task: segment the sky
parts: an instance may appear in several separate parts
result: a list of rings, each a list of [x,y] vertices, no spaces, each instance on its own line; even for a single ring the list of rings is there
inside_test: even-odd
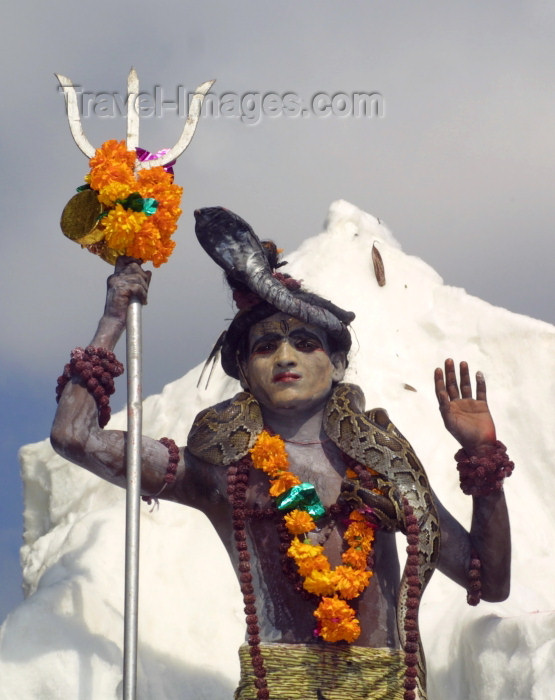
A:
[[[17,557],[21,539],[23,503],[17,456],[19,446],[46,438],[54,411],[54,385],[73,347],[89,342],[102,311],[107,265],[64,238],[59,229],[60,213],[88,170],[88,163],[72,141],[54,72],[66,75],[87,94],[84,130],[93,145],[125,136],[125,117],[121,114],[129,68],[136,68],[145,94],[140,144],[151,151],[173,145],[182,130],[184,116],[175,104],[180,94],[213,77],[212,103],[221,108],[201,118],[196,135],[176,166],[176,181],[185,188],[176,251],[167,265],[154,272],[149,303],[143,312],[144,394],[152,394],[202,360],[234,311],[220,274],[195,241],[192,211],[199,206],[225,205],[247,219],[261,238],[273,238],[287,253],[321,230],[331,201],[345,199],[385,221],[407,253],[423,258],[449,283],[499,306],[553,323],[554,198],[552,193],[555,165],[555,96],[553,88],[555,10],[550,2],[400,2],[308,0],[270,5],[249,0],[233,3],[162,0],[148,12],[127,1],[75,5],[64,0],[54,4],[8,0],[2,44],[1,181],[3,232],[0,243],[4,272],[0,279],[2,333],[0,338],[1,440],[3,506],[0,512],[0,620],[20,599]],[[372,95],[370,115],[353,115],[354,95]],[[123,406],[126,386],[120,382],[113,409]],[[303,113],[286,108],[302,104]]]

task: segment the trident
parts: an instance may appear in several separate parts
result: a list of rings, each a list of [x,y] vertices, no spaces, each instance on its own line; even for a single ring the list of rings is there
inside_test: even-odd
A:
[[[123,681],[123,700],[133,700],[136,696],[137,654],[139,549],[142,415],[141,374],[141,305],[138,299],[132,299],[127,312],[126,340],[127,382],[127,416],[128,420],[126,460],[127,477],[126,506],[125,573],[124,636]],[[215,81],[211,80],[198,86],[191,101],[189,112],[181,136],[172,148],[158,158],[137,163],[137,168],[147,168],[164,165],[178,158],[188,146],[196,130],[204,97]],[[56,74],[65,96],[67,115],[71,133],[79,149],[89,158],[93,157],[96,149],[91,145],[84,133],[80,116],[76,92],[71,80],[64,76]],[[139,81],[136,71],[132,68],[128,76],[127,87],[127,150],[133,150],[138,146],[139,134],[139,117],[137,106],[139,91]]]

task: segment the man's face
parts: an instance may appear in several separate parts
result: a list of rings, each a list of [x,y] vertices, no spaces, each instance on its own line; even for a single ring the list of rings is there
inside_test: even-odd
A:
[[[333,383],[343,379],[345,367],[345,357],[343,352],[330,353],[325,332],[313,325],[307,324],[284,313],[277,313],[251,327],[249,335],[249,354],[242,366],[245,381],[252,393],[263,406],[281,412],[318,408],[325,403]]]

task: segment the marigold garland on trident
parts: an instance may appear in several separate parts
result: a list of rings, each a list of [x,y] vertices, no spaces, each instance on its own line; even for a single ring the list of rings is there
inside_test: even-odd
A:
[[[139,169],[138,164],[142,161],[151,159],[151,155],[142,149],[128,150],[124,141],[109,140],[104,143],[90,160],[90,172],[84,177],[87,184],[77,189],[78,193],[67,204],[62,215],[61,226],[65,235],[112,265],[121,254],[152,262],[156,268],[166,262],[173,251],[175,244],[171,237],[177,227],[177,221],[181,213],[180,204],[183,188],[174,183],[171,165]]]
[[[270,483],[270,494],[275,498],[278,509],[290,511],[284,515],[285,526],[293,538],[287,553],[295,562],[305,590],[321,598],[314,615],[318,622],[315,633],[328,642],[354,642],[361,634],[360,624],[353,609],[346,601],[359,597],[366,589],[373,574],[368,565],[368,559],[372,552],[374,536],[374,528],[359,510],[353,509],[348,516],[347,526],[343,537],[348,546],[342,554],[342,564],[332,568],[323,546],[312,544],[305,535],[317,528],[316,521],[325,511],[315,494],[313,485],[302,483],[298,477],[290,472],[288,455],[282,438],[265,430],[259,435],[255,444],[250,451],[253,466],[269,475]]]

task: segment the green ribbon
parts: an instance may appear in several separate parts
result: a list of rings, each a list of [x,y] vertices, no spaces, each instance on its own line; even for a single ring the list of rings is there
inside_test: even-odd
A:
[[[136,212],[144,212],[148,217],[156,212],[159,203],[153,198],[144,198],[137,192],[131,194],[123,200],[116,200],[116,203],[120,203],[125,209],[129,209]]]
[[[156,199],[152,198],[143,198],[138,192],[134,192],[124,199],[119,199],[115,201],[115,204],[121,204],[122,208],[138,212],[144,212],[147,216],[151,216],[157,211],[158,203]],[[97,218],[98,221],[107,216],[110,210],[104,210]],[[86,184],[77,188],[78,193],[79,192],[90,189],[90,185]]]
[[[153,198],[143,198],[143,207],[142,211],[149,216],[153,215],[156,211],[158,206],[158,202]]]
[[[295,509],[303,510],[316,519],[320,518],[326,514],[326,510],[316,492],[315,487],[311,484],[306,482],[292,487],[276,499],[276,505],[278,510],[283,511],[287,511]]]

